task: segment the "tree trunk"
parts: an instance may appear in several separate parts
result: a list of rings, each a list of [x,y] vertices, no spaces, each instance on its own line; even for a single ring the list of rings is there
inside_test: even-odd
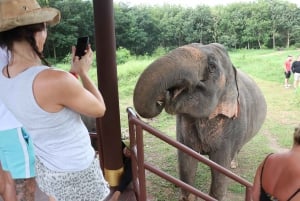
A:
[[[290,44],[290,32],[288,30],[287,35],[287,39],[286,48],[289,48]]]
[[[275,32],[273,32],[273,37],[272,35],[273,43],[273,49],[277,48],[276,47],[275,34]]]
[[[53,57],[56,63],[56,49],[57,48],[53,47]]]

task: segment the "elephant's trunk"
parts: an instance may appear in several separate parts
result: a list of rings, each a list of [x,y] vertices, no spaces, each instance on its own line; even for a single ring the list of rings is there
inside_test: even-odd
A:
[[[200,67],[202,62],[206,62],[206,58],[205,55],[201,55],[199,51],[195,51],[194,49],[184,48],[180,48],[176,49],[165,56],[158,59],[148,66],[141,75],[135,87],[133,101],[136,110],[143,118],[151,118],[156,116],[161,113],[161,112],[166,105],[166,101],[171,98],[175,98],[181,92],[190,88],[190,86],[198,82],[200,76],[204,74]],[[190,62],[197,60],[200,62]]]

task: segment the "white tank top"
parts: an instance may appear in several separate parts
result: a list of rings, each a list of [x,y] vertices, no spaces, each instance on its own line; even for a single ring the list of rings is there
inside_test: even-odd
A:
[[[14,77],[9,79],[4,76],[3,73],[0,73],[0,99],[4,102],[7,107],[23,125],[27,129],[31,136],[35,147],[35,153],[44,165],[50,169],[56,171],[79,171],[87,168],[91,163],[95,155],[95,151],[92,147],[88,131],[81,119],[79,114],[67,108],[65,108],[58,112],[52,113],[47,112],[38,105],[35,100],[32,89],[34,79],[38,73],[49,68],[46,66],[35,66],[28,69]]]
[[[16,120],[16,119],[11,113],[5,106],[1,101],[1,98],[0,100],[0,131],[5,130],[21,127],[22,126],[20,122]],[[6,49],[4,49],[0,48],[0,72],[2,72],[3,66],[4,68],[7,64],[9,59],[9,57],[7,57],[7,53]]]
[[[8,111],[4,104],[3,104],[0,99],[0,131],[5,130],[21,127],[22,126],[20,122],[16,120],[16,118],[12,115],[10,111]]]

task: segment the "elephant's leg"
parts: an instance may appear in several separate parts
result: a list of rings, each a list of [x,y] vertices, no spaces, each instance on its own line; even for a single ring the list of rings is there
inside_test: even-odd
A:
[[[218,170],[211,169],[212,180],[209,195],[215,198],[219,201],[223,201],[227,190],[228,184],[228,177],[227,177],[223,174],[217,171]],[[222,166],[228,169],[229,169],[231,161],[231,156],[229,152],[231,152],[229,150],[219,149],[221,150],[217,151],[210,155],[210,159]]]
[[[199,145],[197,145],[198,141],[195,127],[194,126],[193,120],[188,119],[188,117],[178,116],[177,117],[177,141],[189,147],[197,152],[199,152]],[[182,181],[188,184],[193,186],[194,184],[195,177],[198,163],[198,161],[192,157],[189,156],[183,152],[179,150],[178,151],[178,158],[179,176]],[[181,190],[182,194],[182,196],[180,200],[185,201],[194,201],[195,197],[188,192],[184,190]]]
[[[194,184],[195,177],[198,163],[198,161],[184,153],[178,150],[179,173],[180,179],[184,182],[193,186]],[[182,189],[182,191],[181,189],[182,195],[180,199],[182,201],[194,201],[194,196],[190,195],[190,193]]]

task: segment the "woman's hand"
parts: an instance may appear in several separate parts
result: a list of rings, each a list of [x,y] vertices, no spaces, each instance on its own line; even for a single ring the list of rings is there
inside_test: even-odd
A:
[[[80,60],[78,56],[75,56],[75,52],[76,48],[75,46],[72,46],[72,59],[70,72],[75,73],[80,75],[78,76],[80,76],[87,73],[91,67],[91,66],[93,59],[93,52],[91,49],[90,44],[87,49],[86,51],[85,49],[85,55],[82,56]]]

